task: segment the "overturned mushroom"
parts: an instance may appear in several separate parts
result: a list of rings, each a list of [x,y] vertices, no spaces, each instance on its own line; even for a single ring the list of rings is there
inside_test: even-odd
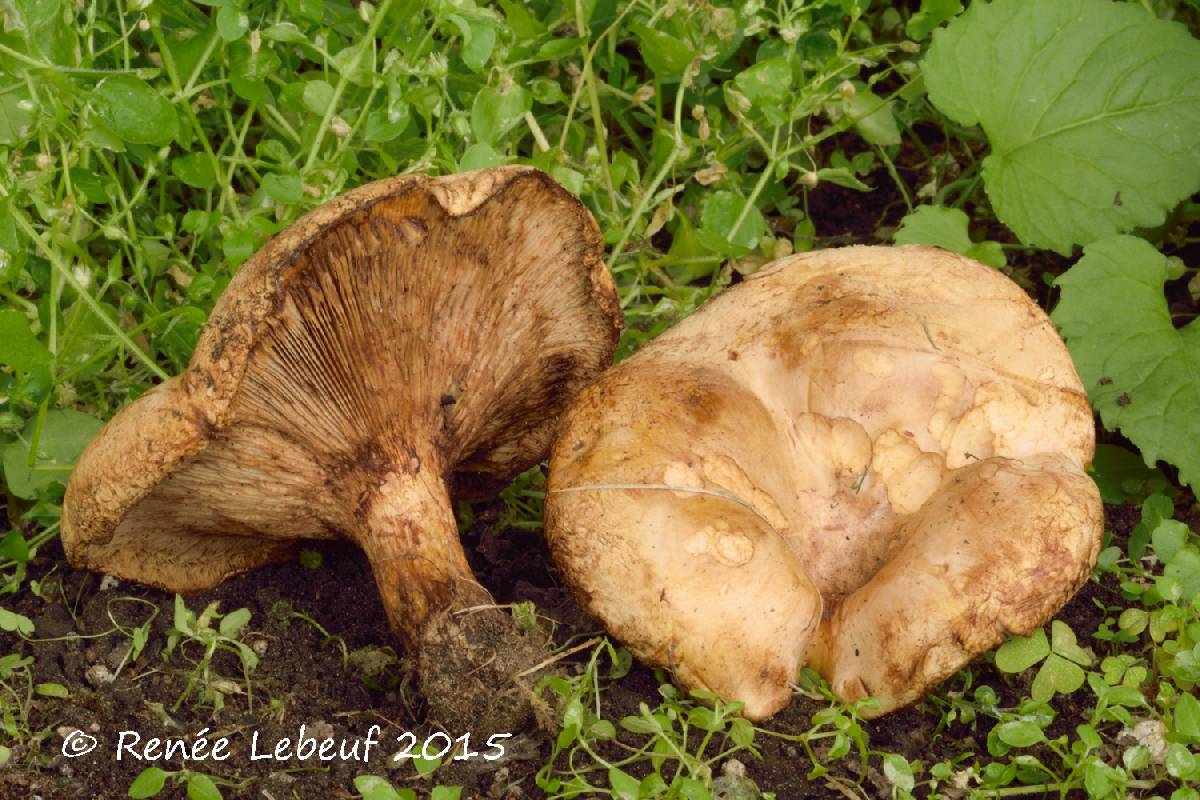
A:
[[[929,248],[854,247],[787,258],[722,294],[581,393],[568,412],[552,450],[545,526],[552,554],[582,603],[642,660],[671,668],[682,683],[745,702],[745,714],[761,719],[785,706],[801,667],[812,666],[847,700],[875,696],[875,716],[911,703],[1010,633],[1029,634],[1059,609],[1088,577],[1100,544],[1102,510],[1097,490],[1085,471],[1093,453],[1094,427],[1087,398],[1065,348],[1045,314],[1010,280],[977,262]]]
[[[186,372],[154,388],[119,413],[87,448],[70,479],[61,523],[67,557],[78,566],[180,592],[206,589],[235,574],[287,556],[299,539],[351,538],[366,551],[391,625],[418,659],[425,691],[443,723],[492,721],[499,731],[521,690],[505,680],[541,658],[538,644],[526,643],[497,609],[452,613],[494,603],[472,576],[458,536],[450,497],[494,490],[543,456],[565,401],[611,361],[621,316],[594,220],[580,203],[544,174],[528,168],[500,168],[439,178],[409,176],[379,181],[336,198],[287,228],[243,266],[217,303]]]

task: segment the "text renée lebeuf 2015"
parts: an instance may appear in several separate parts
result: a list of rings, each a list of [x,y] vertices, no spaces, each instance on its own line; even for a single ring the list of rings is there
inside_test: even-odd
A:
[[[276,740],[272,748],[261,742],[258,730],[251,733],[249,761],[267,760],[284,761],[294,758],[300,761],[314,759],[370,762],[372,748],[381,747],[382,726],[375,724],[369,728],[365,737],[349,739],[328,737],[320,740],[305,734],[306,725],[301,724],[296,738],[285,737]],[[143,743],[141,735],[134,731],[121,731],[118,736],[116,755],[118,761],[132,757],[139,761],[163,761],[178,757],[188,761],[226,761],[230,756],[230,737],[206,738],[209,728],[201,730],[191,742],[178,738],[149,738]],[[449,734],[439,731],[432,733],[422,742],[411,732],[405,731],[395,738],[401,749],[392,756],[393,762],[413,758],[435,760],[455,751],[454,760],[466,760],[478,757],[491,761],[502,758],[505,752],[503,742],[514,734],[498,733],[489,736],[483,751],[471,750],[470,732],[453,739]]]

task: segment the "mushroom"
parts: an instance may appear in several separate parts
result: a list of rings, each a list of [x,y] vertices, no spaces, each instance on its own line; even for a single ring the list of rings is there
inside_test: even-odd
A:
[[[743,702],[747,717],[766,718],[786,705],[802,667],[814,667],[847,702],[872,695],[871,717],[908,705],[1009,634],[1030,634],[1058,610],[1089,576],[1101,542],[1102,509],[1097,489],[1085,471],[1094,451],[1094,424],[1088,400],[1067,351],[1045,314],[1007,277],[970,259],[925,247],[850,247],[785,258],[726,291],[580,393],[566,414],[551,453],[546,531],[553,559],[583,605],[645,662],[670,668],[683,684]]]
[[[485,722],[490,707],[498,731],[522,690],[504,681],[542,658],[541,642],[526,641],[471,573],[458,533],[450,498],[492,492],[543,457],[566,400],[610,363],[621,324],[614,284],[602,261],[602,238],[586,207],[543,173],[529,168],[498,168],[443,177],[407,176],[378,181],[331,200],[281,232],[240,269],[213,310],[186,372],[151,389],[116,415],[84,451],[69,481],[62,517],[62,542],[72,564],[180,593],[208,589],[233,575],[288,556],[300,539],[347,539],[359,544],[369,559],[390,625],[416,658],[426,695],[442,723]]]

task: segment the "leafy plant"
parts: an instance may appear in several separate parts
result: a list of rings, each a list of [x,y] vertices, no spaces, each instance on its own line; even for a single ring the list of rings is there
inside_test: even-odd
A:
[[[932,103],[956,123],[982,126],[992,147],[983,164],[983,181],[995,212],[1024,242],[1068,254],[1073,245],[1090,243],[1120,233],[1161,224],[1167,211],[1200,189],[1200,162],[1194,157],[1200,113],[1200,89],[1193,77],[1200,71],[1200,45],[1182,25],[1160,20],[1135,5],[1104,0],[1062,0],[1049,5],[1011,0],[972,3],[967,11],[936,34],[921,67]]]

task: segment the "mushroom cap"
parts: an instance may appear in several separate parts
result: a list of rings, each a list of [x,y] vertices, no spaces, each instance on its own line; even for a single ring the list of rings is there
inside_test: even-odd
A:
[[[875,716],[911,703],[1010,633],[1029,634],[1059,609],[1089,576],[1102,540],[1102,505],[1086,469],[1094,450],[1091,407],[1066,349],[1046,315],[1009,278],[972,260],[926,247],[850,247],[788,257],[727,290],[583,391],[567,413],[552,449],[545,526],[552,555],[582,604],[646,662],[671,668],[682,682],[744,703],[747,716],[766,717],[787,704],[800,669],[812,665],[847,700],[873,695]]]
[[[465,493],[499,486],[543,456],[567,399],[610,362],[621,323],[615,287],[602,261],[603,239],[586,208],[545,174],[531,168],[505,167],[443,177],[403,176],[368,184],[314,209],[271,240],[239,270],[216,305],[186,371],[146,392],[116,415],[84,451],[68,483],[62,521],[62,541],[72,563],[178,592],[209,588],[230,575],[288,555],[297,538],[335,538],[361,527],[367,498],[401,472],[436,476]]]

